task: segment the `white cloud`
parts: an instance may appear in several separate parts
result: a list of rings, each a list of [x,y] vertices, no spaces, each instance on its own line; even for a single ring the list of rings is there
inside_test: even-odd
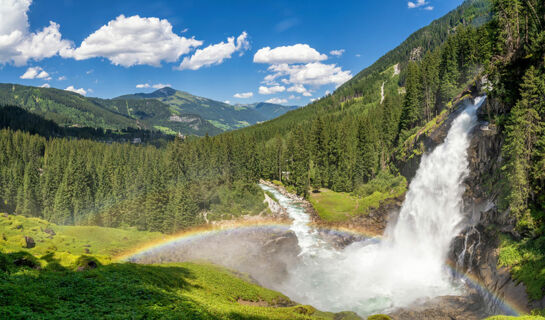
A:
[[[342,55],[345,51],[345,49],[340,49],[338,50],[334,50],[330,51],[330,54],[338,57],[342,56]]]
[[[86,95],[87,91],[82,88],[80,88],[78,89],[71,85],[64,89],[67,91],[69,91],[77,93],[81,95]]]
[[[94,92],[94,90],[90,88],[89,89],[88,87],[87,92],[92,93]]]
[[[231,101],[227,100],[225,100],[224,103],[229,104],[231,104]]]
[[[142,83],[144,84],[138,84],[137,83],[136,88],[149,88],[160,89],[166,87],[170,87],[173,85],[169,84],[164,84],[160,83],[156,84]]]
[[[120,14],[115,20],[111,20],[86,38],[77,49],[61,53],[62,57],[74,57],[77,61],[97,57],[102,57],[106,58],[116,65],[127,67],[135,65],[143,65],[160,66],[162,61],[171,62],[177,61],[181,55],[189,53],[191,49],[202,45],[202,41],[189,38],[181,37],[172,32],[172,26],[168,20],[153,17],[147,18],[136,15],[129,17]]]
[[[248,33],[244,32],[237,37],[235,44],[235,37],[229,37],[226,42],[221,42],[207,47],[203,49],[199,49],[190,57],[185,57],[180,65],[178,69],[181,70],[188,69],[193,70],[197,70],[204,66],[208,66],[212,65],[221,64],[225,59],[229,59],[233,53],[239,51],[241,56],[244,51],[249,49],[249,43],[247,39]]]
[[[433,6],[428,6],[424,7],[424,10],[432,11],[434,8]]]
[[[428,2],[425,0],[418,0],[414,1],[408,1],[408,7],[409,9],[416,8],[426,5]]]
[[[326,95],[326,96],[330,94],[331,93],[330,90],[326,90],[324,95]]]
[[[58,76],[58,81],[62,81],[67,79],[66,76],[60,76],[59,78]]]
[[[253,92],[246,92],[244,93],[237,93],[233,95],[233,97],[238,98],[244,99],[249,98],[253,96]]]
[[[272,98],[265,101],[265,102],[269,103],[278,104],[283,104],[288,102],[287,99],[276,98]]]
[[[50,88],[50,85],[48,83],[45,83],[39,87],[43,88]]]
[[[51,78],[48,73],[38,66],[39,67],[29,67],[24,74],[19,77],[22,79],[45,79],[50,80]]]
[[[59,25],[54,22],[50,21],[49,26],[45,27],[40,31],[34,33],[29,31],[29,26],[27,12],[32,1],[30,0],[2,0],[0,6],[0,64],[13,63],[17,66],[25,65],[30,60],[42,60],[40,59],[51,57],[60,53],[61,55],[72,47],[72,42],[63,39],[59,29]]]
[[[89,69],[91,70],[86,71],[87,76],[88,75],[94,72],[94,69]]]
[[[274,86],[270,87],[260,86],[258,91],[259,91],[260,94],[265,95],[273,94],[283,92],[287,89],[283,86]]]
[[[319,99],[316,98],[312,98],[311,97],[310,102],[313,102]]]
[[[356,57],[361,57],[361,54],[355,54]]]
[[[304,96],[312,96],[312,94],[301,84],[295,84],[287,89],[288,92],[295,92],[303,95]]]
[[[291,95],[287,98],[290,100],[296,99],[296,96],[292,94],[293,95]]]
[[[352,76],[350,71],[343,71],[341,67],[338,67],[334,64],[323,64],[318,62],[301,65],[289,65],[285,64],[273,65],[268,68],[269,71],[273,72],[272,78],[287,77],[281,80],[282,82],[297,85],[307,85],[318,86],[328,84],[333,84],[339,86],[351,78]]]
[[[253,63],[280,64],[304,63],[321,61],[327,59],[327,55],[321,54],[316,50],[307,44],[296,44],[291,46],[282,46],[272,49],[269,47],[265,47],[258,50],[254,56]]]
[[[172,85],[171,84],[167,84],[157,83],[159,84],[154,84],[150,87],[157,89],[160,89],[166,87],[172,87]]]

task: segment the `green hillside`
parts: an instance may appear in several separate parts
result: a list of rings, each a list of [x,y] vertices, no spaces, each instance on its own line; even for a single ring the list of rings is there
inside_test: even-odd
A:
[[[106,99],[90,98],[95,102],[113,111],[134,119],[138,120],[138,123],[143,123],[155,130],[159,130],[165,133],[181,133],[187,135],[196,135],[201,136],[206,134],[215,135],[223,131],[214,126],[199,115],[173,110],[171,106],[154,99],[148,99],[144,100],[138,99]]]
[[[206,134],[215,135],[222,131],[212,125],[197,114],[192,114],[184,112],[173,111],[171,107],[157,100],[120,99],[119,100],[92,98],[85,97],[76,93],[52,88],[42,88],[10,84],[0,84],[0,106],[17,106],[46,119],[51,120],[62,127],[84,127],[114,130],[123,130],[129,128],[163,132],[169,134],[181,133],[187,135],[197,135],[202,136]]]
[[[299,305],[280,293],[260,287],[245,276],[220,267],[202,263],[184,263],[160,265],[140,265],[129,263],[112,263],[112,255],[145,242],[162,237],[162,234],[138,231],[88,226],[59,226],[40,219],[9,215],[0,215],[0,230],[0,319],[90,319],[106,318],[111,319],[142,318],[163,319],[358,319],[353,313],[342,313],[336,314],[321,312],[309,306]],[[35,247],[27,249],[24,236],[30,236],[35,242]]]
[[[41,116],[48,120],[52,120],[62,126],[74,126],[112,129],[139,128],[140,126],[135,120],[113,111],[79,94],[63,90],[51,88],[42,88],[18,85],[14,84],[0,84],[0,105],[5,105],[18,106],[26,110]]]
[[[170,110],[174,115],[185,114],[192,114],[199,115],[223,131],[245,127],[256,123],[265,121],[277,117],[294,108],[280,105],[265,103],[260,103],[248,105],[232,105],[210,99],[192,95],[186,92],[176,90],[166,87],[148,94],[142,93],[121,96],[115,99],[129,100],[140,99],[152,100],[153,99],[158,100],[170,106]]]

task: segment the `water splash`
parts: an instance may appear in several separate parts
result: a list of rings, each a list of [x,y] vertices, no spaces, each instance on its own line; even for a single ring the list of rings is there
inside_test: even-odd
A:
[[[419,169],[411,183],[397,221],[394,225],[389,226],[382,241],[371,240],[355,243],[342,250],[336,250],[321,243],[314,230],[308,226],[308,215],[290,199],[271,188],[266,189],[274,194],[293,219],[292,230],[297,236],[302,251],[301,262],[290,270],[287,279],[275,288],[298,302],[310,304],[322,310],[333,311],[352,310],[364,315],[391,310],[398,307],[406,307],[419,300],[445,295],[460,294],[461,286],[457,285],[445,264],[451,241],[461,230],[463,217],[462,208],[463,181],[468,175],[467,149],[470,142],[470,133],[477,122],[476,111],[484,101],[484,97],[480,97],[462,111],[453,122],[444,143],[436,147],[434,151],[422,157]]]

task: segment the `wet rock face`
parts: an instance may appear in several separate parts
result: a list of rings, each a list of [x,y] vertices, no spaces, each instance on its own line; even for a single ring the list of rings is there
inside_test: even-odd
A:
[[[247,274],[259,284],[271,288],[285,280],[291,267],[298,264],[300,250],[297,239],[294,233],[288,230],[280,228],[276,229],[246,229],[234,230],[228,233],[220,233],[197,239],[176,243],[131,259],[131,261],[141,263],[161,263],[205,260]]]
[[[471,292],[464,296],[442,296],[412,307],[404,309],[399,309],[389,314],[393,320],[450,320],[454,319],[467,320],[478,320],[489,316],[484,306],[484,301],[477,292]]]
[[[481,292],[490,313],[506,313],[501,300],[508,300],[522,310],[527,310],[531,308],[524,286],[513,281],[507,269],[498,267],[498,253],[499,241],[498,237],[499,233],[509,234],[514,237],[519,237],[514,228],[514,221],[508,211],[502,211],[497,208],[497,203],[500,197],[498,183],[501,176],[502,159],[501,152],[504,141],[500,131],[496,126],[485,121],[490,115],[504,112],[506,107],[494,99],[488,99],[479,111],[480,123],[474,130],[470,146],[468,150],[469,174],[465,182],[466,188],[463,198],[468,225],[453,242],[449,258],[455,263],[460,271],[477,278],[486,290]]]

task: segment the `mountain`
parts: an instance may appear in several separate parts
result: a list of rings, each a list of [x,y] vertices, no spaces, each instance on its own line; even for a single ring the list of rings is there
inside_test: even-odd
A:
[[[174,110],[168,105],[154,99],[149,100],[127,99],[110,99],[90,98],[68,91],[52,88],[42,88],[12,84],[0,84],[0,106],[18,106],[45,119],[50,120],[63,127],[85,127],[115,130],[123,130],[129,128],[135,129],[158,130],[168,134],[181,133],[187,135],[198,135],[202,136],[206,134],[214,135],[223,132],[197,114],[185,113]]]
[[[299,108],[299,106],[285,106],[283,105],[264,102],[258,102],[260,103],[246,104],[237,104],[236,106],[244,107],[255,110],[260,113],[263,117],[267,119],[267,120],[276,118],[288,112]]]
[[[121,96],[114,99],[127,101],[134,100],[157,100],[170,106],[170,110],[174,115],[183,113],[198,115],[211,123],[217,128],[223,131],[231,130],[248,126],[254,124],[272,119],[296,108],[292,106],[287,107],[281,105],[266,103],[260,103],[245,105],[232,105],[206,98],[193,95],[186,92],[173,89],[169,87],[165,87],[150,93],[139,93]]]
[[[174,134],[179,132],[183,134],[203,136],[207,133],[210,135],[215,135],[223,131],[214,126],[208,121],[204,119],[198,114],[193,113],[181,112],[158,100],[154,99],[109,99],[89,98],[93,101],[112,111],[137,120],[146,124],[155,130],[159,130],[169,134]]]

